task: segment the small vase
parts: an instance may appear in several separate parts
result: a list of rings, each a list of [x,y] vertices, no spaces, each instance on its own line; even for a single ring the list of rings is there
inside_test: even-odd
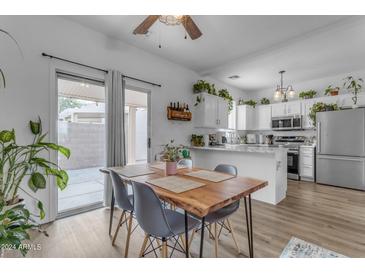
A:
[[[166,175],[170,176],[171,175],[176,175],[177,173],[177,162],[166,162]]]

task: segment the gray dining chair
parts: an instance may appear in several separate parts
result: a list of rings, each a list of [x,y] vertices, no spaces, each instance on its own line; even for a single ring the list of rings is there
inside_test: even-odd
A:
[[[215,256],[218,257],[218,241],[221,233],[223,229],[227,230],[231,234],[238,253],[240,253],[240,251],[236,237],[233,228],[229,219],[229,217],[239,209],[240,203],[240,199],[231,204],[209,214],[205,218],[205,227],[208,227],[209,235],[214,239],[215,243]],[[232,165],[221,164],[215,167],[215,171],[229,174],[237,176],[238,172],[236,167]],[[193,230],[193,234],[190,238],[190,245],[197,230]],[[212,226],[214,227],[214,231],[212,233]]]
[[[143,183],[132,182],[132,184],[134,195],[134,209],[136,218],[140,226],[145,231],[145,236],[140,253],[140,258],[152,252],[157,256],[156,250],[161,248],[161,257],[168,257],[168,249],[167,240],[175,240],[174,246],[168,246],[172,248],[170,255],[170,258],[173,254],[174,250],[185,252],[184,240],[181,246],[179,242],[179,237],[185,233],[185,215],[176,211],[164,208],[161,203],[158,197],[151,187]],[[189,231],[199,226],[200,221],[192,217],[188,216],[188,231]],[[158,247],[154,248],[153,241],[156,240]],[[162,245],[158,244],[160,239],[162,241]],[[147,246],[148,241],[151,243]]]
[[[118,208],[120,208],[122,211],[112,242],[112,245],[114,245],[119,231],[121,227],[125,224],[127,229],[127,235],[124,256],[128,258],[128,254],[130,239],[131,235],[133,231],[132,229],[133,223],[133,213],[134,209],[133,204],[133,195],[128,195],[127,187],[125,183],[121,177],[113,170],[109,170],[111,178],[113,190],[114,192],[115,202]]]

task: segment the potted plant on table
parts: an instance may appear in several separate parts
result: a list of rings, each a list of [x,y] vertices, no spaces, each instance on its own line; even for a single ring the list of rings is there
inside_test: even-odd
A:
[[[33,216],[27,208],[19,194],[19,191],[36,201],[37,206],[39,210],[39,215],[34,216],[44,219],[46,214],[43,208],[43,203],[24,188],[22,183],[26,178],[30,190],[35,193],[40,189],[45,189],[47,182],[46,177],[51,176],[55,177],[57,185],[62,191],[67,186],[68,178],[66,171],[62,170],[57,164],[42,157],[43,153],[50,150],[57,151],[69,159],[70,155],[70,150],[62,146],[44,141],[47,133],[43,134],[41,121],[40,119],[36,122],[30,121],[29,126],[34,138],[32,143],[27,145],[19,145],[16,141],[16,135],[14,130],[4,130],[0,131],[0,241],[1,253],[8,249],[14,249],[20,251],[24,257],[28,251],[22,244],[23,241],[30,238],[28,233],[31,228],[38,227],[37,223],[33,220]]]
[[[358,97],[358,93],[361,92],[362,88],[363,79],[361,78],[356,79],[352,76],[349,76],[344,79],[344,81],[345,81],[343,85],[348,91],[349,92],[353,94],[352,101],[353,101],[353,105],[352,108],[356,108],[358,107],[357,103]]]
[[[169,144],[164,145],[164,149],[162,153],[162,160],[166,162],[166,174],[169,175],[175,175],[177,172],[177,163],[180,158],[180,154],[184,146],[181,145],[177,146],[174,145],[174,140],[171,140]]]
[[[323,94],[333,96],[337,96],[339,93],[340,88],[338,87],[332,87],[332,85],[330,85],[325,89],[325,93]]]

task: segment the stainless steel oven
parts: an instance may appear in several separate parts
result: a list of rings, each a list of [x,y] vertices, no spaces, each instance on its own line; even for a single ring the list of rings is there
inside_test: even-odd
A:
[[[295,116],[275,117],[273,117],[271,122],[272,130],[295,130],[302,129],[302,119],[301,115],[295,115]]]
[[[290,179],[299,180],[299,148],[289,148],[287,154],[287,177]]]
[[[287,154],[287,178],[294,180],[298,180],[300,179],[299,170],[299,153],[300,145],[304,143],[306,137],[302,136],[275,136],[274,139],[274,143],[277,145],[282,145],[286,148],[288,149]]]

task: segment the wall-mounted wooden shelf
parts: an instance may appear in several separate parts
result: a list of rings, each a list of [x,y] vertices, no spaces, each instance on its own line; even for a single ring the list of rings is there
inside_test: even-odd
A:
[[[192,117],[192,113],[190,112],[179,111],[173,110],[169,107],[167,107],[167,118],[170,120],[190,121],[191,121]]]

